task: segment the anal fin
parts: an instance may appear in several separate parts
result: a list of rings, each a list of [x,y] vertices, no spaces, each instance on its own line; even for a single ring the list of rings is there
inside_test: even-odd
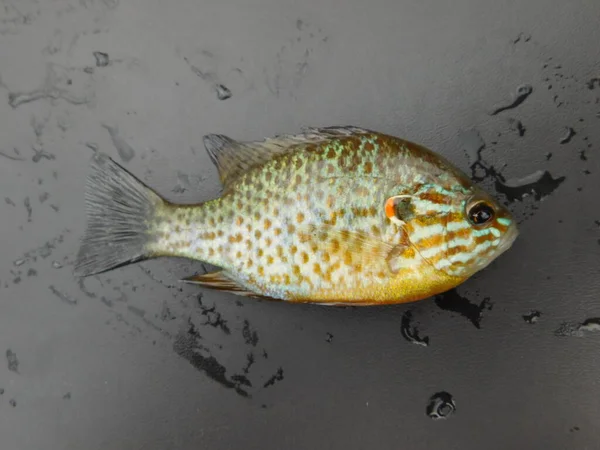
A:
[[[204,274],[198,274],[181,279],[180,281],[185,283],[201,285],[216,290],[232,293],[237,295],[255,298],[263,298],[267,299],[268,297],[249,290],[227,276],[226,272],[222,271],[213,272]]]

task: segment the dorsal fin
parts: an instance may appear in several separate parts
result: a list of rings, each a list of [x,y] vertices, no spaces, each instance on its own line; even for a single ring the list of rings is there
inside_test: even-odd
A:
[[[261,141],[241,142],[220,134],[206,134],[203,139],[205,147],[211,159],[219,171],[219,176],[226,192],[239,176],[253,167],[258,166],[267,162],[277,155],[283,154],[294,149],[295,146],[307,143],[317,143],[345,136],[372,133],[368,130],[350,126],[335,126],[337,127],[313,128],[304,128],[302,133],[294,135],[289,134],[276,136]]]

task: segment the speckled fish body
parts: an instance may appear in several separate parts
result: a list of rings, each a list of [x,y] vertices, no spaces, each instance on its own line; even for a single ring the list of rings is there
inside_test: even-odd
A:
[[[160,256],[178,256],[207,262],[221,268],[218,272],[192,277],[188,281],[243,295],[312,303],[366,305],[409,302],[422,299],[455,287],[486,266],[510,247],[518,234],[515,222],[508,211],[444,158],[417,144],[391,136],[355,127],[333,127],[307,130],[299,135],[278,137],[259,142],[242,143],[220,135],[206,135],[205,145],[220,174],[224,189],[221,197],[198,205],[176,205],[165,201],[129,173],[109,159],[97,162],[91,177],[92,193],[88,195],[88,229],[79,255],[78,272],[83,275],[104,271],[125,263]],[[119,226],[123,229],[98,235],[98,213],[104,209],[103,222],[112,216],[106,212],[116,182],[124,180],[139,196],[126,195],[125,206],[137,201],[135,211],[125,211],[138,221],[134,226],[126,221]],[[98,249],[100,243],[109,241],[122,246],[109,260]]]

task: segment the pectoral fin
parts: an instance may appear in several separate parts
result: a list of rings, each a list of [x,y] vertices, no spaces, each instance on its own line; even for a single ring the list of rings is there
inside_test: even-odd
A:
[[[298,234],[300,242],[314,241],[323,251],[333,255],[340,255],[345,264],[357,267],[368,268],[373,271],[388,273],[392,274],[398,272],[401,268],[401,259],[408,252],[415,252],[404,230],[400,229],[403,234],[399,243],[394,244],[383,241],[381,237],[375,234],[361,231],[354,231],[338,229],[328,225],[320,225],[318,226],[308,226],[300,229]]]

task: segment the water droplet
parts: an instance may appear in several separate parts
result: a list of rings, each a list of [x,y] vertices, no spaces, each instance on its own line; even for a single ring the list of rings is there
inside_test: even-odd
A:
[[[110,126],[106,124],[101,124],[108,132],[112,141],[113,145],[116,149],[120,157],[124,162],[128,162],[135,157],[135,151],[131,145],[120,135],[118,127],[114,126]]]
[[[99,67],[104,67],[108,65],[109,63],[109,56],[108,54],[103,52],[95,51],[93,54],[96,60],[96,66]]]
[[[538,201],[554,192],[558,187],[567,178],[563,177],[553,178],[551,174],[547,171],[540,170],[519,179],[511,179],[503,181],[496,179],[496,189],[505,195],[509,201],[521,200],[532,192]]]
[[[52,261],[52,267],[58,269],[62,268],[63,267],[61,263],[57,261]]]
[[[571,141],[572,137],[574,137],[576,134],[575,130],[571,127],[565,127],[565,132],[563,136],[560,140],[560,144],[565,144]]]
[[[511,130],[517,132],[521,137],[525,135],[526,129],[520,120],[519,120],[511,118],[507,121],[509,122],[509,126]]]
[[[98,150],[98,144],[91,142],[86,142],[86,144],[85,145],[94,152],[97,152]]]
[[[54,160],[56,159],[55,155],[52,154],[46,151],[38,145],[31,146],[34,153],[32,157],[32,161],[36,163],[38,163],[41,159]]]
[[[541,315],[541,312],[540,312],[536,310],[532,310],[530,313],[522,316],[525,321],[530,324],[533,324],[537,322]]]
[[[7,361],[8,365],[8,369],[13,372],[18,373],[19,361],[15,352],[14,353],[11,349],[7,349],[5,354]]]
[[[23,265],[25,263],[25,259],[19,259],[13,262],[14,266],[18,266],[16,267]]]
[[[592,90],[596,88],[594,87],[600,87],[600,76],[598,76],[590,79],[587,83],[587,85],[588,89]]]
[[[216,84],[215,89],[217,93],[217,98],[220,100],[224,100],[229,99],[232,95],[231,91],[225,86],[221,84]]]
[[[558,329],[554,333],[556,336],[565,337],[565,336],[582,337],[587,333],[600,331],[600,318],[590,318],[580,323],[566,322],[562,323]]]
[[[470,159],[475,161],[481,159],[481,153],[486,145],[478,130],[474,129],[464,131],[460,131],[458,137],[461,142],[463,149],[467,155]]]
[[[331,343],[333,339],[334,335],[328,332],[326,334],[326,342]]]
[[[411,311],[406,311],[402,317],[401,328],[401,332],[403,337],[408,341],[412,343],[426,347],[429,345],[429,336],[423,337],[423,338],[419,336],[419,331],[417,327],[411,324],[413,317]]]
[[[456,289],[453,289],[435,297],[436,306],[442,309],[458,313],[470,321],[476,328],[480,329],[481,327],[480,323],[483,317],[483,313],[484,309],[491,310],[493,306],[489,297],[484,298],[479,305],[471,302],[467,298],[460,295]]]
[[[513,39],[513,43],[515,44],[521,41],[521,40],[524,42],[529,42],[531,38],[531,35],[527,33],[522,32],[516,37],[518,38]]]
[[[431,418],[435,420],[442,419],[446,419],[456,411],[456,405],[452,395],[447,392],[444,391],[436,393],[430,397],[426,410],[426,414]]]

